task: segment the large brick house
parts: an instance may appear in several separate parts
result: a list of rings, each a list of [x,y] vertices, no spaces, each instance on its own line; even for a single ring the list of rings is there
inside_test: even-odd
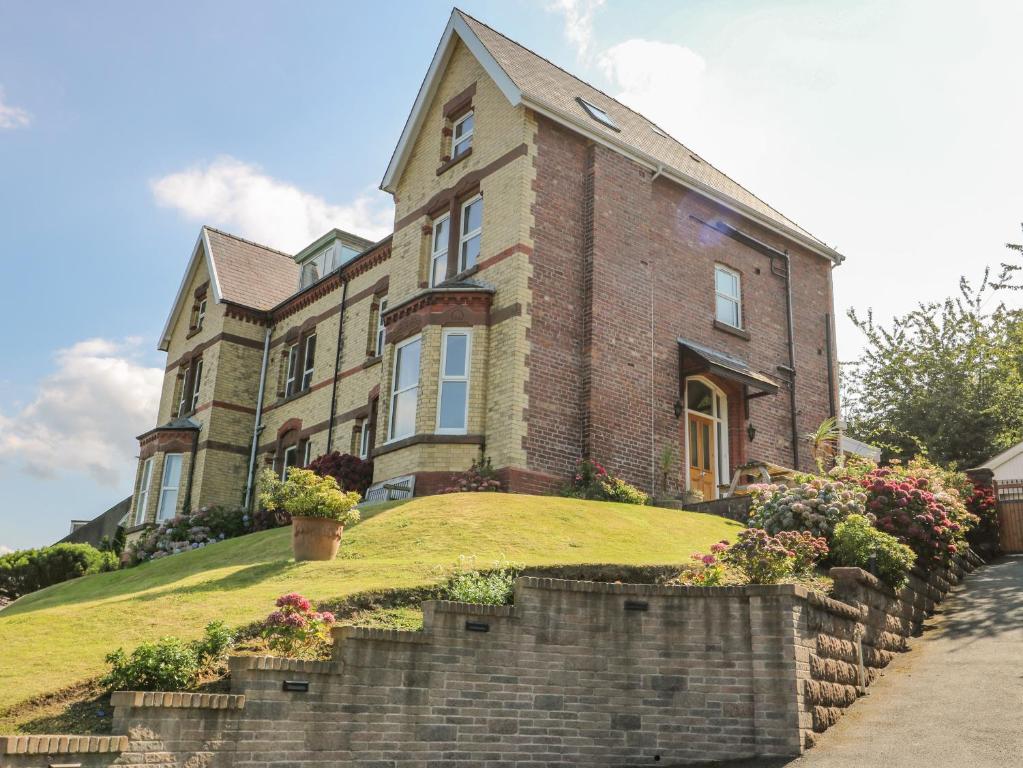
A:
[[[453,11],[381,184],[396,201],[394,234],[375,244],[336,229],[293,256],[203,226],[160,342],[168,357],[157,427],[142,436],[131,524],[143,524],[199,505],[244,503],[258,468],[295,466],[332,449],[373,457],[375,483],[414,476],[416,494],[434,491],[483,452],[513,491],[542,492],[564,482],[581,456],[594,457],[643,489],[670,494],[690,486],[713,498],[737,466],[752,458],[804,469],[811,464],[802,436],[837,409],[831,271],[843,257],[746,190],[644,117],[469,16]],[[661,458],[666,451],[674,458],[664,489]]]

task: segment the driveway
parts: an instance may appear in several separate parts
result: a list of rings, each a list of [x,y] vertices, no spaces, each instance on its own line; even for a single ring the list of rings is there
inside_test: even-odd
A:
[[[939,608],[921,637],[912,641],[912,652],[897,657],[865,697],[852,706],[836,725],[820,737],[817,746],[796,760],[743,762],[730,764],[759,768],[939,768],[949,765],[976,768],[1023,766],[1023,556],[1009,556],[972,574]]]

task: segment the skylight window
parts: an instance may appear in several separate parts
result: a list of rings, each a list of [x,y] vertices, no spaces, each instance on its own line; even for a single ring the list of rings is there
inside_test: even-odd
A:
[[[656,134],[664,138],[668,138],[668,134],[666,133],[656,125],[651,124],[651,130]]]
[[[612,130],[620,131],[620,129],[608,113],[595,105],[577,96],[578,102],[589,115],[591,117]]]

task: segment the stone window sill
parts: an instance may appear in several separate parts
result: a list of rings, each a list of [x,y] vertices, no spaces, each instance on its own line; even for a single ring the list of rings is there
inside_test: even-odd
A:
[[[381,362],[382,360],[382,355],[369,355],[362,365],[362,368],[365,369],[369,368]]]
[[[742,339],[748,341],[752,338],[749,332],[743,329],[732,326],[715,319],[713,325],[716,330],[724,332]]]
[[[307,394],[312,390],[309,389],[305,389],[294,393],[286,397],[282,397],[278,398],[274,405],[277,407],[294,401]]]
[[[484,436],[479,434],[447,434],[421,433],[384,444],[373,449],[371,453],[373,458],[414,445],[425,444],[445,444],[484,445]]]
[[[436,171],[436,175],[439,176],[454,166],[471,156],[473,149],[470,145],[470,148],[457,157],[444,161]]]

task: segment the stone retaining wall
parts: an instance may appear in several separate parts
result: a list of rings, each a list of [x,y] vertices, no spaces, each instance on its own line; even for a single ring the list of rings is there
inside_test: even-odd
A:
[[[128,735],[110,739],[106,751],[60,752],[61,737],[12,737],[0,743],[0,768],[36,768],[74,764],[95,768],[102,765],[258,768],[311,768],[316,763],[376,768],[647,765],[799,754],[857,698],[914,633],[937,600],[977,562],[972,556],[925,580],[918,574],[897,594],[860,569],[833,569],[835,600],[793,585],[704,588],[602,583],[523,577],[516,582],[515,606],[499,607],[432,601],[425,604],[424,631],[412,632],[345,627],[336,630],[334,657],[326,663],[242,656],[231,659],[233,695],[122,693],[114,695],[114,730]],[[10,746],[22,738],[42,739],[30,749]]]

